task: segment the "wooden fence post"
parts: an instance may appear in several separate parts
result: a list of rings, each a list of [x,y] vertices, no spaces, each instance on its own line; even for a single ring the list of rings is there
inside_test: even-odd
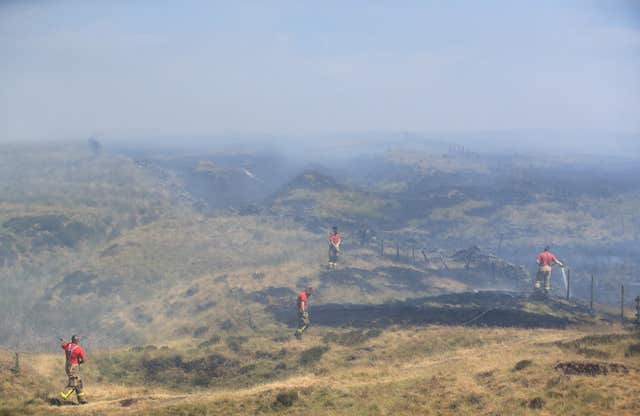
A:
[[[594,276],[595,275],[591,274],[590,297],[590,311],[593,312],[594,304]]]
[[[15,374],[19,374],[20,372],[20,359],[19,352],[17,351],[15,352],[14,353],[14,367],[11,371]]]
[[[621,284],[621,291],[620,308],[620,312],[621,322],[624,323],[624,284]]]
[[[439,257],[441,262],[444,267],[444,269],[448,271],[449,269],[447,264],[442,254],[440,253],[439,252]]]

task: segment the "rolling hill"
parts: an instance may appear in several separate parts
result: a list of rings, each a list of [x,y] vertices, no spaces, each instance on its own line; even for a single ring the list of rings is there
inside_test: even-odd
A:
[[[613,409],[623,415],[638,407],[637,336],[625,332],[606,303],[615,303],[619,282],[630,282],[637,267],[636,209],[640,200],[636,183],[614,177],[615,189],[606,180],[592,181],[597,172],[580,180],[550,180],[540,165],[530,166],[517,156],[506,161],[474,154],[419,154],[391,152],[324,169],[250,155],[138,156],[106,152],[96,154],[82,145],[10,147],[3,154],[0,209],[0,345],[6,349],[0,369],[11,382],[0,397],[0,409],[7,414],[297,414],[424,414],[424,409],[434,409],[434,414],[491,414],[506,408],[513,414],[590,414]],[[529,259],[549,240],[572,269],[573,293],[584,298],[591,272],[599,275],[597,314],[593,314],[581,302],[534,298],[528,294],[533,270]],[[48,393],[61,381],[57,337],[80,333],[92,358],[84,368],[93,403],[81,408],[51,406]],[[300,344],[291,339],[296,314],[292,309],[296,293],[309,284],[318,290],[312,301],[312,330]],[[339,269],[326,270],[326,230],[336,223],[345,234]],[[11,351],[22,351],[25,377],[15,377]],[[15,390],[31,390],[35,383],[42,387],[20,397]],[[268,177],[274,160],[278,161],[279,173]],[[554,275],[555,296],[564,291]]]

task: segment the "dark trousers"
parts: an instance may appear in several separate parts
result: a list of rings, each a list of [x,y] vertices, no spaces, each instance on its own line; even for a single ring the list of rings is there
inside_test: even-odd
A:
[[[329,265],[334,267],[338,260],[338,250],[332,245],[330,245],[328,254],[329,260]]]

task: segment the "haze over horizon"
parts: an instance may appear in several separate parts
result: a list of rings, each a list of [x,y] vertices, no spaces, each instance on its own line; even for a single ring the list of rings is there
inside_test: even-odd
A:
[[[399,6],[389,2],[322,3],[286,2],[276,8],[256,3],[229,4],[221,2],[103,2],[57,1],[44,3],[7,1],[0,3],[0,53],[9,58],[0,69],[0,141],[59,140],[97,135],[117,139],[247,136],[317,137],[335,132],[388,131],[471,133],[544,130],[569,133],[572,148],[596,149],[624,137],[621,153],[638,150],[630,144],[640,129],[640,4],[631,1],[597,2],[586,1],[556,2],[548,1],[516,5],[507,1],[473,2],[409,2]],[[517,134],[500,140],[522,145],[531,140],[530,135]]]

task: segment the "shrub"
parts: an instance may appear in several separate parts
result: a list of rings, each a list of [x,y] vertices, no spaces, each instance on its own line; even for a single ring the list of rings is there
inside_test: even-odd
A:
[[[230,319],[226,319],[220,326],[220,329],[226,331],[233,329],[235,326],[231,320]]]
[[[196,292],[197,294],[199,289],[197,285],[192,287],[191,287],[184,293],[184,297],[190,297],[196,294]]]
[[[34,245],[39,246],[58,246],[75,247],[79,241],[87,238],[92,234],[92,230],[86,225],[76,221],[71,221],[68,217],[61,215],[43,215],[41,216],[29,216],[12,218],[2,223],[5,227],[16,235],[20,235],[34,237]]]
[[[289,391],[287,392],[283,392],[278,394],[273,404],[273,408],[282,407],[291,407],[294,402],[298,400],[299,396],[297,391]]]
[[[532,409],[540,409],[544,406],[545,402],[542,398],[538,397],[531,399],[528,404],[528,407]]]
[[[229,349],[234,352],[240,352],[241,350],[242,345],[247,342],[248,338],[243,336],[231,336],[226,339],[226,343]]]
[[[279,353],[272,353],[267,351],[263,351],[259,350],[255,354],[256,359],[268,359],[275,360],[283,358],[287,353],[287,351],[285,348],[281,348],[278,352]]]
[[[201,326],[197,328],[196,328],[193,333],[193,336],[197,338],[202,336],[205,335],[209,328],[205,326]]]
[[[208,340],[203,342],[198,345],[198,348],[206,348],[212,345],[216,344],[220,342],[221,338],[219,335],[215,334]]]
[[[520,371],[532,365],[534,361],[530,360],[521,360],[515,364],[514,369],[516,371]]]
[[[300,358],[300,365],[307,365],[312,364],[320,360],[325,353],[329,350],[329,347],[323,346],[316,346],[303,351]]]
[[[209,384],[212,379],[238,374],[239,362],[227,358],[218,354],[211,354],[205,357],[195,358],[191,360],[185,360],[182,355],[175,354],[167,356],[161,356],[153,358],[143,358],[141,361],[141,366],[144,373],[144,379],[146,382],[167,384],[177,386],[189,383],[193,385],[204,386]]]
[[[628,346],[626,353],[625,351],[625,356],[640,355],[640,343],[635,343],[637,344],[632,344]]]

